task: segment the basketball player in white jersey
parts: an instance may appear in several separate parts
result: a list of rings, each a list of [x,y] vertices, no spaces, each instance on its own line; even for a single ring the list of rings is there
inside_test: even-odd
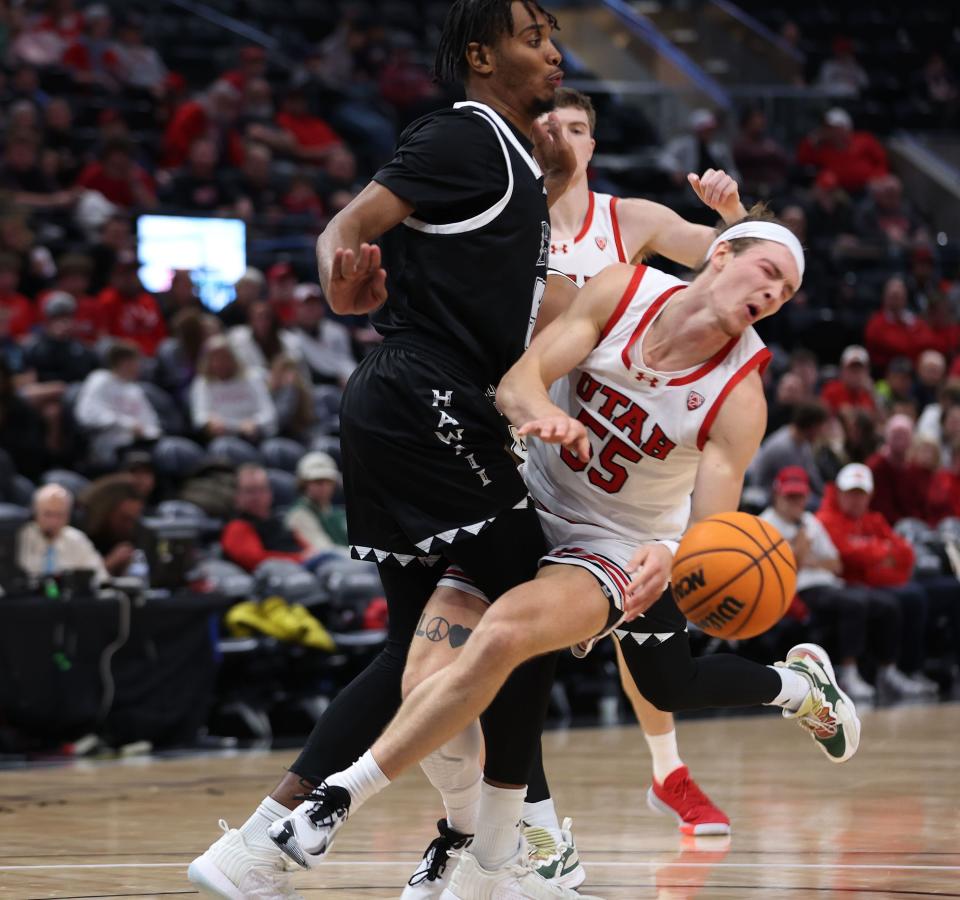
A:
[[[732,655],[692,658],[683,620],[667,588],[674,550],[688,522],[737,507],[745,471],[763,436],[767,412],[759,373],[770,357],[751,325],[778,310],[799,288],[804,266],[802,249],[793,234],[777,223],[748,220],[724,231],[711,245],[705,266],[690,285],[645,266],[614,265],[589,282],[566,311],[545,329],[500,384],[497,398],[505,414],[531,442],[525,477],[552,547],[534,581],[513,589],[490,608],[452,664],[414,689],[385,733],[355,765],[328,778],[295,813],[270,828],[270,835],[301,865],[317,865],[348,816],[403,771],[468,729],[515,666],[535,655],[573,644],[586,651],[596,638],[614,631],[638,688],[662,710],[772,703],[805,728],[832,762],[843,762],[857,751],[860,727],[853,704],[837,685],[828,656],[815,645],[797,645],[777,667],[766,667]],[[459,851],[460,862],[441,898],[448,900],[498,896],[515,882],[513,865],[525,851],[518,829],[525,792],[484,784],[486,817],[483,842]],[[542,891],[508,895],[551,897],[554,887],[545,881]]]

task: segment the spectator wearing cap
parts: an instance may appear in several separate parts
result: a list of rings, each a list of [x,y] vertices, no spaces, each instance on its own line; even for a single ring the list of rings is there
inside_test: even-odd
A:
[[[909,457],[914,438],[914,422],[905,415],[895,414],[887,421],[884,431],[884,443],[866,462],[873,475],[874,490],[871,500],[871,509],[881,513],[890,524],[895,524],[901,519],[911,517],[926,518],[926,499],[929,493],[932,472],[912,463]]]
[[[357,366],[357,362],[353,352],[349,330],[341,324],[327,319],[322,291],[319,285],[314,283],[305,283],[297,286],[294,295],[297,304],[293,333],[296,337],[302,356],[310,370],[314,382],[333,383],[344,386]]]
[[[248,324],[250,307],[256,302],[264,298],[266,280],[263,273],[258,268],[248,267],[235,285],[235,298],[221,309],[218,316],[225,327],[230,328]]]
[[[97,297],[90,293],[90,289],[94,266],[91,258],[85,254],[69,253],[58,258],[56,264],[57,273],[52,290],[39,295],[38,300],[42,311],[44,302],[49,294],[56,291],[66,293],[74,299],[75,308],[72,318],[72,336],[87,345],[93,345],[100,337],[103,330],[101,305]]]
[[[892,359],[887,366],[884,378],[875,384],[875,394],[886,412],[890,413],[895,410],[902,411],[912,408],[914,419],[919,411],[916,407],[916,395],[914,390],[913,365],[909,358],[902,356],[897,356]]]
[[[109,466],[116,465],[118,452],[136,442],[155,441],[161,433],[159,420],[141,385],[137,383],[140,372],[140,350],[130,342],[118,341],[112,345],[107,355],[107,368],[94,371],[84,381],[76,402],[75,415],[78,424],[91,437],[91,454],[96,464]]]
[[[200,358],[198,373],[190,388],[190,402],[191,418],[195,428],[209,438],[225,435],[238,435],[255,442],[276,433],[277,425],[276,411],[261,370],[244,366],[238,359],[228,338],[223,335],[216,335],[207,340]]]
[[[865,327],[865,340],[872,362],[880,368],[886,367],[894,356],[905,356],[913,361],[925,347],[928,331],[923,321],[907,308],[908,295],[905,282],[898,274],[886,280],[883,286],[881,297],[881,308],[870,317]]]
[[[858,98],[869,85],[869,77],[856,58],[852,41],[846,37],[838,36],[833,40],[831,56],[822,63],[816,81],[816,86],[826,93],[836,97]]]
[[[167,330],[159,307],[154,297],[143,289],[138,273],[138,263],[135,255],[128,250],[118,255],[111,277],[110,286],[104,289],[99,296],[105,330],[111,336],[133,342],[145,356],[154,356],[161,341],[167,337]]]
[[[772,505],[761,513],[762,518],[772,523],[792,547],[797,563],[797,595],[816,619],[835,625],[836,656],[840,659],[837,676],[843,690],[856,700],[869,700],[875,696],[874,688],[861,678],[857,662],[866,648],[868,634],[873,637],[871,650],[881,669],[893,669],[900,648],[900,609],[896,598],[882,591],[863,586],[846,585],[840,576],[843,566],[837,549],[823,525],[806,507],[811,492],[805,471],[798,467],[788,467],[779,472],[773,486]],[[890,671],[887,682],[903,678],[902,673]],[[917,692],[911,681],[904,692]]]
[[[154,208],[157,202],[155,182],[146,170],[135,161],[130,144],[124,139],[116,139],[106,144],[96,159],[90,162],[79,175],[76,183],[78,187],[99,192],[114,205],[126,210],[135,209],[145,210]]]
[[[169,184],[162,192],[162,198],[165,205],[189,212],[229,212],[236,200],[229,177],[223,172],[215,140],[202,134],[190,144],[186,166],[175,174]]]
[[[836,177],[838,185],[847,191],[859,193],[872,181],[887,174],[889,170],[886,152],[876,137],[867,132],[854,130],[851,116],[844,110],[836,106],[826,113],[822,125],[800,142],[797,153],[797,160],[800,165],[814,167],[818,172],[829,171]]]
[[[839,377],[826,383],[821,390],[821,399],[833,413],[839,413],[844,410],[860,408],[872,411],[876,409],[869,372],[870,357],[864,346],[852,345],[846,348],[841,356]]]
[[[304,562],[310,554],[283,521],[273,511],[273,496],[266,470],[259,465],[245,464],[237,469],[235,501],[236,517],[227,523],[221,535],[221,544],[225,557],[251,573],[264,561],[270,559],[285,559],[297,562]]]
[[[892,593],[900,603],[902,640],[900,667],[914,683],[931,692],[936,692],[936,686],[922,674],[926,627],[929,615],[944,612],[955,617],[960,593],[955,579],[945,583],[938,578],[922,584],[913,578],[915,554],[907,540],[895,532],[882,514],[869,509],[874,488],[872,472],[865,464],[851,463],[841,469],[834,484],[829,486],[817,515],[839,551],[843,565],[842,576],[848,583],[884,589]]]
[[[181,105],[175,112],[166,128],[163,141],[163,165],[167,168],[178,168],[186,163],[191,147],[198,138],[205,137],[213,139],[216,150],[216,164],[238,168],[243,163],[243,143],[241,135],[236,126],[239,117],[241,95],[239,90],[228,82],[219,79],[197,98]]]
[[[63,291],[52,291],[47,293],[42,303],[43,321],[24,344],[27,366],[36,373],[39,382],[61,381],[67,384],[84,380],[97,366],[97,359],[94,353],[75,337],[75,317],[77,305],[73,296]]]
[[[730,147],[718,134],[719,124],[715,114],[706,108],[692,111],[688,121],[688,132],[674,137],[665,145],[658,158],[658,165],[678,186],[686,184],[687,174],[691,172],[701,173],[710,168],[722,170],[739,183],[740,178]]]
[[[275,308],[269,301],[260,301],[252,304],[249,310],[249,324],[237,326],[229,330],[228,336],[238,359],[245,367],[259,371],[265,375],[270,369],[275,358],[280,355],[286,355],[294,359],[300,366],[304,365],[298,341],[291,331],[282,327],[275,312]]]
[[[96,582],[101,583],[109,578],[103,559],[87,536],[83,532],[69,524],[73,505],[73,497],[65,488],[56,484],[47,484],[36,490],[33,496],[33,520],[20,529],[17,539],[17,564],[29,577],[37,578],[86,569],[93,573]]]
[[[814,495],[819,496],[823,489],[823,482],[818,470],[815,457],[815,445],[820,441],[828,420],[828,412],[820,402],[799,402],[795,407],[790,423],[780,428],[764,440],[748,470],[747,475],[750,483],[770,492],[778,472],[789,466],[801,467],[806,473]]]
[[[297,476],[301,495],[286,516],[286,524],[300,542],[313,553],[327,551],[336,546],[343,547],[348,546],[345,509],[333,505],[332,500],[340,481],[340,472],[333,458],[324,452],[312,451],[301,458],[297,467]]]
[[[280,261],[271,266],[267,273],[267,299],[276,317],[283,326],[289,326],[295,319],[297,304],[295,296],[295,292],[298,282],[296,273],[291,263],[284,261]]]
[[[20,275],[20,260],[14,253],[0,252],[0,308],[5,312],[8,323],[8,334],[17,340],[28,334],[36,319],[36,312],[32,303],[22,294],[17,291]]]

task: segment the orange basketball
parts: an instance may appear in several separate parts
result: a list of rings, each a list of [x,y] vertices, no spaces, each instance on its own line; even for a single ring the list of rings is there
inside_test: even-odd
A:
[[[770,523],[745,513],[733,512],[712,516],[691,526],[680,543],[672,568],[672,591],[679,608],[690,622],[712,636],[731,639],[746,639],[765,632],[780,620],[793,600],[796,584],[796,562],[790,545]]]

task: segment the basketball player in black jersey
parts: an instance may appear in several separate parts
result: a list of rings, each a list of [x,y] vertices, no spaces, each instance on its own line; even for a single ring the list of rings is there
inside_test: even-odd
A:
[[[385,342],[362,362],[346,387],[341,412],[341,437],[349,535],[354,556],[377,562],[389,608],[389,635],[382,653],[330,704],[289,773],[240,830],[229,831],[190,866],[189,878],[216,896],[239,898],[268,887],[278,897],[288,890],[280,852],[266,837],[267,826],[284,819],[280,841],[288,855],[309,866],[313,848],[299,846],[287,814],[329,774],[345,768],[371,745],[399,706],[404,661],[423,609],[448,563],[456,563],[493,599],[533,577],[545,546],[539,522],[510,454],[507,424],[494,407],[494,387],[528,344],[545,287],[550,234],[548,204],[563,192],[575,168],[575,158],[556,121],[536,122],[550,108],[561,80],[560,55],[550,38],[557,21],[533,0],[456,0],[448,14],[436,60],[439,77],[463,83],[468,101],[414,122],[402,136],[395,156],[349,206],[334,218],[317,243],[320,280],[335,312],[370,313]],[[523,791],[542,728],[556,657],[547,655],[518,668],[482,719],[487,756],[480,813]],[[503,847],[503,835],[480,827],[472,845],[477,858],[497,867],[504,857],[526,864],[519,847]],[[531,868],[515,877],[541,881]]]

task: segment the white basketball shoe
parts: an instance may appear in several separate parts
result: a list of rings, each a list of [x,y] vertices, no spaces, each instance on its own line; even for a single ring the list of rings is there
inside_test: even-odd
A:
[[[450,827],[446,819],[440,819],[437,824],[439,836],[432,841],[425,852],[420,863],[408,882],[401,896],[401,900],[435,900],[440,897],[450,881],[457,863],[455,858],[449,858],[452,851],[460,850],[469,845],[473,835],[461,833]]]
[[[268,828],[268,835],[282,852],[302,868],[312,868],[320,864],[325,854],[331,848],[336,832],[347,821],[351,799],[349,792],[344,788],[323,782],[312,791],[304,801],[288,815],[272,823]]]
[[[249,845],[238,829],[230,829],[221,819],[219,825],[225,833],[204,853],[193,861],[188,868],[188,879],[203,893],[228,900],[275,900],[279,898],[302,900],[292,887],[285,856],[278,851]]]

